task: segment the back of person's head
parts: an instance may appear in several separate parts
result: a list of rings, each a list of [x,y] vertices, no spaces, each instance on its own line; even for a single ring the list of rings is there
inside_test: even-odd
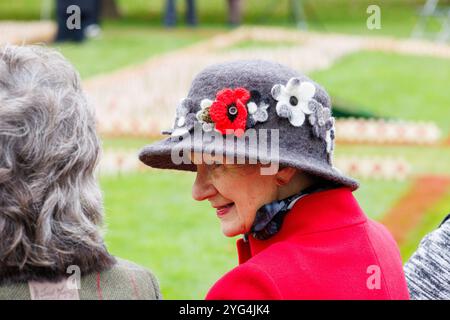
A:
[[[38,280],[55,280],[66,274],[68,266],[77,265],[83,274],[102,270],[112,265],[114,260],[105,249],[99,227],[102,222],[102,196],[94,174],[100,151],[100,144],[95,129],[95,117],[82,91],[80,77],[71,65],[58,52],[38,46],[2,46],[0,50],[0,282]]]

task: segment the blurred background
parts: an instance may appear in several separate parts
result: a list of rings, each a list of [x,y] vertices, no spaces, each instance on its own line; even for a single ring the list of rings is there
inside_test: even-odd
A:
[[[332,97],[337,124],[337,141],[334,165],[358,179],[362,186],[354,193],[367,215],[386,224],[398,242],[405,262],[424,235],[436,227],[450,209],[450,1],[389,0],[332,0],[310,1],[284,0],[132,0],[70,1],[0,0],[0,44],[9,43],[23,44],[44,43],[59,50],[80,72],[85,90],[95,107],[104,150],[99,172],[105,200],[106,240],[111,253],[145,266],[155,272],[159,279],[164,299],[202,299],[211,285],[224,273],[237,264],[235,240],[223,237],[214,211],[205,203],[195,203],[191,198],[192,173],[153,170],[138,164],[137,153],[141,147],[161,138],[160,130],[171,128],[177,102],[186,95],[193,76],[208,64],[234,59],[261,58],[285,63],[307,74],[326,88]],[[75,12],[66,10],[72,3],[81,7],[81,29],[68,30],[64,26]]]

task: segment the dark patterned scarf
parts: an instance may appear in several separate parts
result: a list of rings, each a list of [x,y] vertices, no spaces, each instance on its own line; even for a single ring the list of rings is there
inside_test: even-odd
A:
[[[263,206],[257,211],[255,219],[250,231],[253,237],[259,240],[264,240],[268,239],[277,233],[281,228],[285,216],[299,199],[308,194],[333,188],[333,187],[321,185],[313,185],[303,190],[299,193],[281,200],[276,200]],[[244,235],[244,240],[247,240],[248,234]]]

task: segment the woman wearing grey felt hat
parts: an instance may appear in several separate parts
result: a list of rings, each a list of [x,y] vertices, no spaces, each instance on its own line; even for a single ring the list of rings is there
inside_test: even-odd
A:
[[[173,128],[165,132],[170,137],[146,147],[140,152],[140,159],[147,165],[158,168],[196,171],[196,178],[192,190],[193,199],[209,201],[221,223],[223,233],[228,236],[244,235],[237,243],[240,264],[221,278],[208,292],[207,299],[407,299],[408,295],[399,252],[395,241],[383,226],[369,219],[362,211],[352,193],[359,186],[356,181],[344,175],[332,165],[335,133],[330,98],[323,88],[305,76],[279,63],[256,61],[236,61],[210,66],[196,76],[186,98],[179,103]]]

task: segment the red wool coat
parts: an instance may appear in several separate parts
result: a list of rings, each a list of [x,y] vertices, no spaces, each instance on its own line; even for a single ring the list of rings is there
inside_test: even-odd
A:
[[[286,216],[280,231],[268,240],[258,240],[249,235],[249,242],[238,240],[239,265],[221,278],[208,292],[206,299],[409,299],[407,287],[403,271],[401,258],[395,241],[383,225],[367,218],[359,206],[350,189],[344,187],[310,194],[298,200]]]

